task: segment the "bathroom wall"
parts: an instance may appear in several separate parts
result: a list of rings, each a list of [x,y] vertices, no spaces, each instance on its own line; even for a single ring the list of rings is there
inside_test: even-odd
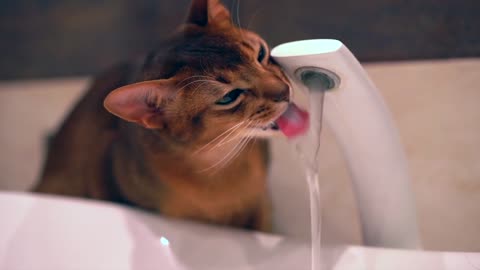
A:
[[[313,38],[339,38],[363,61],[376,61],[474,56],[480,55],[480,15],[480,1],[476,0],[370,0],[366,1],[348,0],[325,1],[311,0],[223,0],[235,16],[235,21],[259,32],[273,45],[290,40]],[[86,75],[94,73],[122,59],[142,53],[152,47],[154,43],[167,35],[184,18],[190,0],[106,0],[102,1],[84,0],[5,0],[0,2],[0,50],[2,54],[0,64],[0,80],[9,79]]]

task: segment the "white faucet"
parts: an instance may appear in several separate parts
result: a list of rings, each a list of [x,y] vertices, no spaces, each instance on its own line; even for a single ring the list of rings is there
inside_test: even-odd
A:
[[[324,118],[328,126],[332,129],[348,163],[360,214],[364,241],[366,245],[399,248],[420,248],[414,202],[405,154],[391,116],[378,91],[358,61],[341,41],[329,39],[318,39],[291,42],[280,45],[272,49],[272,56],[284,69],[291,81],[295,91],[308,91],[316,88],[315,82],[320,82],[324,88],[331,88],[324,95]]]

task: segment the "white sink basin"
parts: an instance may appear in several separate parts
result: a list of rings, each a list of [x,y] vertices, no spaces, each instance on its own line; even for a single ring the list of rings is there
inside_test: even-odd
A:
[[[41,269],[116,269],[160,269],[164,270],[191,269],[277,269],[309,269],[309,242],[278,236],[240,231],[167,219],[116,205],[85,200],[22,193],[0,192],[0,215],[2,219],[0,226],[0,269],[10,270]],[[340,246],[322,249],[324,269],[412,269],[436,269],[443,270],[480,269],[480,253],[433,252],[370,248],[354,246]]]

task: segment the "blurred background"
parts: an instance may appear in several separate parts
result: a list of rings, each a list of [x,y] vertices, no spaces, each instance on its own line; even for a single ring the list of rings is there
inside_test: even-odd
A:
[[[476,0],[343,0],[329,1],[307,0],[225,0],[224,2],[231,10],[237,23],[260,33],[272,46],[292,40],[319,38],[335,38],[344,41],[361,61],[381,61],[478,56],[480,52],[480,1]],[[145,52],[174,29],[185,17],[190,0],[105,0],[101,1],[87,0],[4,0],[0,2],[0,50],[2,54],[0,64],[0,80],[27,78],[88,75],[95,73],[117,62]]]
[[[425,249],[455,251],[480,251],[480,0],[342,0],[329,1],[309,0],[223,0],[232,13],[236,22],[259,33],[273,46],[292,40],[319,38],[336,38],[344,42],[361,61],[391,110],[406,150],[411,173],[422,243]],[[45,156],[46,138],[53,133],[86,89],[92,75],[120,61],[143,54],[168,35],[185,19],[190,0],[1,0],[0,5],[0,182],[0,190],[20,191],[29,190],[37,180]],[[322,205],[322,241],[329,243],[362,244],[356,204],[346,165],[328,125],[322,134],[321,165],[320,173]],[[273,168],[271,179],[285,179],[276,185],[280,192],[272,192],[276,225],[276,233],[309,239],[308,227],[298,230],[295,224],[308,225],[308,201],[305,181],[294,179],[295,165]],[[289,148],[285,142],[274,142],[274,152]],[[278,220],[295,221],[283,223]]]

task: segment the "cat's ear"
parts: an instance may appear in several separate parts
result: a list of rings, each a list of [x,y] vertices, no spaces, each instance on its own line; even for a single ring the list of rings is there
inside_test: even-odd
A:
[[[187,23],[195,24],[201,26],[211,25],[224,26],[228,26],[232,24],[230,12],[228,10],[219,0],[192,0],[192,2],[188,16]]]
[[[162,111],[161,107],[165,100],[174,93],[174,84],[171,79],[166,79],[162,80],[147,81],[124,86],[114,90],[108,94],[104,101],[104,107],[111,113],[129,122],[134,122],[147,128],[155,129],[163,127]]]

